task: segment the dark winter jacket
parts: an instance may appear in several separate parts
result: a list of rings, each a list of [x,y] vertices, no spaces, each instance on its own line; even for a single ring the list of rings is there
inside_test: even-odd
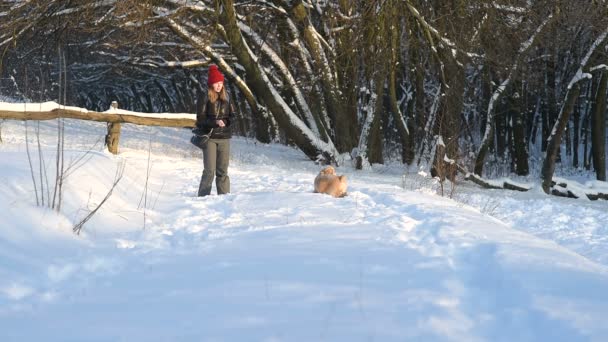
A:
[[[211,103],[207,98],[206,94],[201,94],[199,97],[197,107],[197,115],[196,128],[192,131],[198,135],[205,135],[211,132],[210,139],[229,139],[232,135],[232,130],[231,125],[235,117],[235,113],[234,106],[228,97],[228,101],[223,101],[219,98],[215,103]],[[216,120],[222,120],[226,126],[222,127],[217,125]]]

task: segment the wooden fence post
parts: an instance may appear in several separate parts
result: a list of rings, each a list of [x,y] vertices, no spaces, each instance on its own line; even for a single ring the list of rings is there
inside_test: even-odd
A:
[[[107,146],[110,153],[114,154],[118,154],[118,148],[120,136],[121,127],[121,123],[107,123],[107,134],[105,140]],[[117,101],[112,101],[111,108],[118,109],[118,105]]]

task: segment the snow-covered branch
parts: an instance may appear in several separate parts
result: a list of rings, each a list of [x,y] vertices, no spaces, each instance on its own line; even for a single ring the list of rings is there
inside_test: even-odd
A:
[[[604,64],[600,64],[602,65],[593,66],[595,67],[590,68],[590,72],[598,71],[599,70],[608,71],[608,65]]]
[[[293,93],[298,107],[299,107],[315,135],[319,136],[319,129],[312,113],[295,79],[284,62],[268,44],[256,33],[248,26],[242,22],[238,22],[238,26],[245,35],[249,36],[254,43],[260,48],[277,69]]]
[[[524,14],[528,13],[529,9],[525,7],[519,7],[508,5],[503,5],[493,2],[492,1],[491,6],[498,10],[503,11],[509,13],[520,14]]]
[[[411,4],[410,0],[405,0],[406,4],[410,12],[417,20],[421,26],[440,42],[440,44],[447,48],[454,50],[458,50],[457,46],[451,41],[447,38],[442,35],[438,30],[428,23],[426,19],[420,13],[416,7]]]

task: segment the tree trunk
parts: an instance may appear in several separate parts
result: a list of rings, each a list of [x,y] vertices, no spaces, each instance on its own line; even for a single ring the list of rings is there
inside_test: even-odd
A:
[[[541,123],[542,128],[541,131],[541,152],[547,152],[547,143],[549,138],[550,132],[549,116],[547,106],[547,101],[545,97],[541,102],[540,110],[541,112]]]
[[[555,168],[555,164],[558,156],[562,136],[567,124],[569,117],[580,94],[580,87],[577,82],[567,93],[565,101],[557,121],[553,127],[551,134],[548,139],[546,155],[543,164],[541,172],[542,186],[545,193],[550,193],[550,189],[552,184],[552,179]]]
[[[508,111],[503,106],[502,113],[496,116],[496,153],[499,158],[502,159],[506,156],[506,153],[508,145],[507,141],[508,135]]]
[[[378,122],[377,115],[378,102],[382,102],[382,99],[378,99],[377,80],[377,75],[369,82],[370,95],[364,97],[367,102],[361,106],[360,111],[365,113],[365,119],[361,128],[361,133],[359,137],[359,142],[357,148],[352,150],[355,151],[353,156],[356,160],[356,169],[362,169],[365,161],[372,163],[369,161],[370,147],[374,131],[378,127],[375,127]],[[363,117],[363,114],[358,115]]]
[[[588,116],[590,115],[586,115],[583,122],[583,130],[584,134],[583,139],[583,154],[584,162],[583,167],[587,170],[591,169],[590,168],[591,162],[589,156],[590,156],[589,151],[589,132],[588,134],[589,128],[588,129],[590,117]]]
[[[606,181],[606,107],[607,95],[608,75],[608,71],[602,71],[599,87],[593,110],[592,135],[593,164],[597,179],[602,181]]]
[[[580,116],[581,109],[577,107],[574,109],[573,118],[572,140],[572,144],[573,168],[579,168],[579,156],[580,134]]]
[[[485,159],[489,151],[494,148],[495,121],[493,115],[496,100],[492,90],[492,74],[488,66],[486,64],[481,72],[481,91],[483,99],[487,98],[491,99],[485,105],[488,109],[485,113],[486,115],[481,117],[480,133],[482,137],[479,149],[477,152],[474,168],[474,173],[481,177],[482,176]],[[497,96],[501,93],[494,93]]]
[[[545,109],[546,113],[545,118],[545,127],[546,131],[543,133],[547,134],[542,138],[546,145],[552,133],[548,130],[556,123],[557,117],[557,102],[556,97],[555,82],[555,58],[554,54],[550,54],[548,58],[547,63],[545,93],[546,105]],[[556,158],[557,162],[559,162],[561,158],[560,150],[558,150]]]
[[[592,106],[595,101],[594,95],[596,86],[596,82],[591,82],[587,89],[587,93],[585,97],[586,104],[585,108],[581,134],[583,141],[583,166],[586,170],[590,170],[591,166],[591,154],[589,153],[590,147],[590,140],[591,130],[589,127],[591,118]]]
[[[511,117],[513,121],[512,140],[512,156],[516,174],[524,176],[529,174],[529,172],[527,143],[525,133],[526,132],[525,125],[525,118],[520,97],[518,98],[514,98],[511,102]]]
[[[424,68],[420,61],[419,53],[417,47],[410,47],[411,53],[412,63],[414,70],[411,76],[413,78],[413,82],[415,86],[414,90],[413,109],[416,126],[416,136],[418,145],[417,148],[421,146],[428,132],[425,131],[425,127],[427,119],[424,102],[425,98],[424,81]],[[410,131],[410,135],[414,132]]]
[[[384,83],[385,77],[384,68],[382,68],[376,72],[379,74],[375,77],[375,95],[376,98],[373,109],[373,119],[369,135],[368,149],[367,154],[369,163],[372,164],[376,163],[380,165],[384,163],[382,152],[383,151],[381,123],[384,111]]]
[[[570,119],[566,124],[564,131],[565,143],[564,150],[565,148],[566,157],[567,157],[571,156],[572,152],[571,134],[570,123]],[[573,116],[572,114],[573,118],[576,112],[576,105],[573,109]],[[558,151],[558,156],[557,161],[562,162]]]
[[[435,173],[441,174],[444,169],[443,176],[452,180],[454,179],[456,170],[452,164],[445,165],[446,159],[459,160],[459,138],[461,126],[460,125],[460,114],[463,107],[464,81],[464,70],[453,60],[444,58],[445,64],[445,78],[450,85],[441,90],[446,93],[440,98],[440,104],[439,113],[436,123],[436,127],[438,134],[442,137],[445,148],[445,153],[443,153],[444,147],[437,148],[431,170],[431,174]]]
[[[397,90],[396,92],[397,82],[396,72],[398,65],[400,52],[399,38],[396,32],[389,31],[389,35],[391,36],[391,62],[389,65],[389,78],[388,82],[389,90],[389,99],[392,115],[399,134],[399,139],[401,143],[402,151],[401,149],[402,163],[411,164],[414,158],[414,151],[410,141],[410,133],[408,126],[399,106],[397,99]]]
[[[357,115],[359,111],[359,105],[358,101],[360,86],[360,71],[364,67],[360,51],[357,47],[360,32],[349,29],[345,29],[334,33],[334,41],[336,45],[336,50],[341,52],[335,55],[336,76],[342,96],[343,108],[347,122],[336,122],[336,116],[332,113],[328,113],[332,120],[334,139],[335,143],[341,145],[338,149],[342,148],[346,149],[349,144],[356,146],[360,132],[359,124],[361,124]],[[356,12],[355,2],[348,0],[340,0],[338,5],[342,13],[349,13]],[[343,140],[347,139],[339,137],[338,126],[347,124],[349,127],[339,129],[349,132],[354,137],[348,138],[353,140],[338,143],[338,139]],[[316,81],[317,86],[322,82]]]
[[[247,133],[250,129],[248,120],[246,120],[243,114],[246,112],[246,106],[244,102],[242,97],[233,95],[231,99],[234,103],[236,108],[236,120],[238,129],[238,133],[240,136],[247,137]],[[236,89],[233,83],[229,83],[228,85],[232,94],[236,94]]]

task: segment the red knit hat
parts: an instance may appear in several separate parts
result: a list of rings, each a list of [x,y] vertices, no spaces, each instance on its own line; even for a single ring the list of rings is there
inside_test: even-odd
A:
[[[208,78],[207,82],[208,86],[210,86],[215,83],[224,81],[224,77],[222,74],[218,69],[217,65],[213,64],[209,66],[208,73]]]

